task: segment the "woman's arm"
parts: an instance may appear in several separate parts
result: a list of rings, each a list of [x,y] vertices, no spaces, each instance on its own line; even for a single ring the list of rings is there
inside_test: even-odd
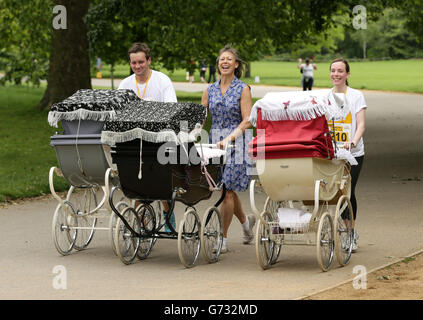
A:
[[[355,144],[353,145],[357,145],[362,137],[365,131],[365,114],[366,108],[362,108],[356,115],[356,131],[354,136],[351,142]],[[348,150],[350,146],[351,145],[347,144],[346,143],[345,148]]]
[[[251,128],[252,124],[248,120],[251,112],[252,106],[252,99],[250,87],[247,85],[242,91],[240,104],[241,110],[242,120],[238,127],[225,138],[221,141],[217,143],[217,146],[222,149],[226,146],[227,143],[233,141],[244,133],[246,129]]]
[[[204,106],[208,109],[209,102],[208,99],[208,89],[205,89],[202,96],[201,103]],[[203,128],[207,120],[207,116],[202,125]]]

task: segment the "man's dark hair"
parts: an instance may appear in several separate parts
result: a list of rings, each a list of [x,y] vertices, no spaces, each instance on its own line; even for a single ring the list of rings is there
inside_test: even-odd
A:
[[[130,54],[133,53],[144,52],[147,60],[150,58],[150,49],[146,43],[135,42],[137,43],[133,43],[131,47],[129,48],[128,53],[128,58],[130,61]]]

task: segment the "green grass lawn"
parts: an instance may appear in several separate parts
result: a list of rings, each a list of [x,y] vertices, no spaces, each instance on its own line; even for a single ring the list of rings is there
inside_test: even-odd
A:
[[[41,111],[34,108],[41,98],[45,88],[14,87],[0,87],[0,201],[49,193],[48,176],[49,168],[57,163],[55,152],[49,144],[50,138],[58,129],[50,127],[47,121],[47,111]],[[58,187],[61,191],[66,185],[63,181],[58,183]]]
[[[423,74],[423,60],[419,59],[412,59],[408,60],[350,62],[351,74],[349,82],[352,87],[360,89],[413,92],[423,93],[423,77],[419,75]],[[261,84],[299,87],[301,76],[296,62],[264,61],[258,61],[251,64],[251,78],[243,78],[244,81],[250,84],[255,84],[255,77],[258,76]],[[316,62],[317,68],[315,72],[315,88],[327,88],[332,86],[329,76],[329,62]],[[156,69],[168,74],[172,81],[176,81],[185,82],[185,70],[179,69],[171,72],[156,65]],[[129,73],[129,65],[120,65],[116,67],[115,78],[125,78]],[[103,77],[106,78],[110,77],[109,66],[103,67]],[[195,73],[195,81],[199,83],[200,77],[198,69]],[[208,77],[208,71],[205,76]]]

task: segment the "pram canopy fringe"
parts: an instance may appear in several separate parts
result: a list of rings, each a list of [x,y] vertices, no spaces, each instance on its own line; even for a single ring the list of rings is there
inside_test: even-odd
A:
[[[325,90],[301,91],[275,92],[267,93],[264,97],[256,102],[253,107],[250,115],[249,120],[255,127],[257,123],[257,112],[260,108],[263,120],[275,121],[286,120],[311,120],[324,115],[337,118],[346,116],[350,110],[344,94],[333,93],[332,89],[323,89]]]

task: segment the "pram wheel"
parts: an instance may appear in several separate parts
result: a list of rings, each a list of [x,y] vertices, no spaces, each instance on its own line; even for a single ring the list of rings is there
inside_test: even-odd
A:
[[[268,198],[265,204],[265,211],[269,212],[272,216],[272,220],[274,221],[278,221],[278,217],[277,213],[279,208],[279,202],[272,200]],[[281,248],[282,245],[275,242],[273,242],[272,256],[271,260],[271,264],[275,264],[280,254]]]
[[[203,217],[201,228],[201,249],[203,256],[209,263],[213,263],[217,261],[220,254],[223,241],[222,223],[220,214],[219,210],[215,207],[209,207],[206,211]]]
[[[188,268],[192,267],[195,263],[198,257],[198,254],[200,250],[200,221],[198,215],[194,209],[190,208],[185,212],[183,220],[180,224],[179,228],[178,237],[178,252],[180,260],[183,265]]]
[[[162,204],[160,200],[156,200],[151,203],[151,206],[153,210],[154,211],[156,224],[155,229],[158,230],[161,225],[162,213]],[[154,246],[157,241],[157,237],[153,238],[153,242],[152,246]]]
[[[352,253],[353,237],[352,227],[353,223],[353,216],[352,207],[350,201],[348,197],[344,195],[339,199],[336,207],[334,228],[335,230],[335,252],[338,263],[342,266],[346,265],[349,261]]]
[[[271,240],[271,230],[268,222],[274,221],[272,216],[269,212],[265,211],[261,214],[261,220],[260,218],[257,225],[256,236],[256,254],[258,263],[263,270],[267,269],[271,264],[274,250],[275,242]]]
[[[147,204],[143,204],[138,207],[136,211],[140,221],[141,230],[141,234],[147,232],[153,232],[156,228],[156,219],[154,210],[151,205]],[[152,248],[155,242],[153,237],[148,236],[140,238],[140,244],[137,253],[137,257],[141,260],[146,259],[151,251]]]
[[[122,213],[125,208],[129,207],[130,200],[123,195],[123,194],[118,187],[114,187],[112,193],[112,203],[117,203],[116,206],[115,206],[119,213]],[[117,251],[115,245],[115,241],[114,237],[115,233],[115,229],[117,222],[118,216],[111,209],[111,213],[109,221],[109,237],[111,245],[113,251],[117,256]],[[117,194],[115,199],[115,193]]]
[[[115,229],[117,222],[118,217],[112,210],[111,215],[109,221],[109,236],[113,252],[117,255],[117,251],[116,250],[114,237],[115,233]],[[121,213],[125,208],[129,206],[128,204],[124,202],[119,202],[116,207],[119,212]]]
[[[317,250],[317,259],[319,264],[322,271],[328,271],[333,260],[334,252],[334,232],[333,227],[332,218],[328,212],[324,212],[320,219],[318,227],[317,236],[316,246]]]
[[[92,210],[97,207],[96,188],[92,187],[84,188],[82,192],[75,192],[73,185],[69,190],[67,197],[67,201],[71,203],[74,210],[76,214],[77,223],[78,227],[77,236],[74,246],[75,250],[84,250],[89,244],[93,238],[97,221],[98,219],[89,215],[92,214]]]
[[[115,232],[115,246],[117,254],[121,261],[125,264],[131,264],[137,254],[140,244],[140,238],[133,234],[124,223],[122,219],[118,219],[117,222]],[[122,215],[130,227],[136,232],[140,232],[140,223],[137,215],[134,209],[130,207],[128,207],[123,210]]]
[[[76,240],[77,234],[77,230],[73,227],[77,226],[77,220],[74,215],[75,213],[70,202],[66,201],[64,203],[65,208],[63,208],[61,203],[58,205],[55,211],[52,223],[52,229],[53,241],[56,248],[59,253],[63,255],[68,255],[72,250],[74,246]]]

